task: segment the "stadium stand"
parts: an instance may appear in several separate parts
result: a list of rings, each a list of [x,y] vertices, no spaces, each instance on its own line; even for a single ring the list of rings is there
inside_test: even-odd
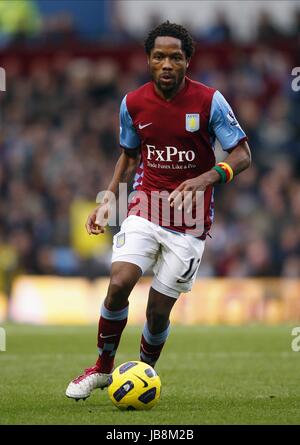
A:
[[[125,93],[147,80],[147,68],[142,47],[131,42],[117,48],[100,45],[98,41],[89,45],[70,42],[63,46],[63,34],[61,43],[43,40],[43,44],[31,45],[13,42],[0,52],[0,65],[6,67],[8,91],[0,94],[1,121],[0,144],[0,288],[8,294],[11,282],[18,273],[94,277],[109,274],[111,233],[102,241],[100,250],[92,246],[82,249],[77,242],[84,233],[84,228],[75,230],[81,210],[73,211],[75,206],[93,205],[97,192],[106,188],[119,153],[118,132],[118,114],[120,101]],[[259,32],[252,42],[245,45],[223,41],[215,43],[200,41],[191,68],[190,77],[220,89],[231,104],[248,136],[253,155],[253,166],[230,184],[216,188],[216,212],[215,221],[199,273],[202,277],[224,276],[233,277],[270,276],[297,277],[300,273],[300,112],[300,95],[291,90],[291,66],[295,66],[298,43],[290,36],[283,36],[275,47],[267,38],[261,21]]]

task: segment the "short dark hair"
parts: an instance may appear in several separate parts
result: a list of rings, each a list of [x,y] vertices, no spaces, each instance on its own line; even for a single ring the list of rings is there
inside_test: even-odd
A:
[[[181,40],[182,46],[182,50],[185,52],[186,58],[190,59],[194,53],[195,45],[192,37],[188,31],[182,26],[177,24],[166,21],[150,31],[145,41],[144,45],[147,55],[150,55],[151,51],[154,47],[155,39],[160,36],[170,36]]]

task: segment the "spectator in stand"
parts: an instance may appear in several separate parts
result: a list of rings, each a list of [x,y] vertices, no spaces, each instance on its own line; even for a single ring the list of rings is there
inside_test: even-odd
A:
[[[41,29],[42,20],[38,9],[34,1],[28,0],[18,1],[0,0],[0,46],[4,47],[11,43],[21,43],[28,37],[32,37],[38,33]]]
[[[300,44],[300,10],[299,6],[296,8],[295,9],[293,15],[294,20],[289,37],[292,39],[296,39],[298,44]]]
[[[232,31],[230,22],[228,20],[224,11],[218,10],[215,17],[215,22],[202,33],[199,35],[201,41],[212,44],[221,43],[228,43],[232,41]]]
[[[273,43],[277,40],[282,36],[282,34],[278,26],[276,26],[270,14],[266,11],[261,11],[261,12],[258,19],[257,34],[257,42],[262,43]]]

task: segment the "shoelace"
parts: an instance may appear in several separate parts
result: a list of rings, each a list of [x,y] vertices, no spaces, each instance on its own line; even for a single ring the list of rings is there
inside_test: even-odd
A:
[[[97,367],[90,367],[85,369],[84,374],[83,374],[79,376],[75,379],[73,381],[74,383],[78,383],[83,380],[83,378],[87,377],[88,376],[98,372]]]

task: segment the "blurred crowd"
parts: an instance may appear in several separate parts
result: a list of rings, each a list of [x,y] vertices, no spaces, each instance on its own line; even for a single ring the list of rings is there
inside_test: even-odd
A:
[[[221,187],[215,186],[216,212],[216,219],[211,233],[214,240],[209,240],[200,272],[204,276],[273,276],[300,277],[300,94],[291,88],[291,70],[292,62],[286,52],[280,52],[271,47],[260,45],[249,56],[239,52],[232,60],[232,65],[229,71],[220,69],[215,58],[210,55],[200,58],[194,75],[197,79],[215,87],[221,91],[229,101],[249,139],[253,160],[251,168],[241,174],[231,183]]]
[[[104,42],[109,45],[126,45],[143,41],[144,37],[144,28],[130,28],[122,16],[124,12],[121,0],[102,0],[97,4],[90,0],[76,0],[77,6],[66,0],[60,0],[55,7],[53,0],[24,0],[20,1],[0,0],[0,48],[26,44],[33,46],[49,44],[59,45],[64,44],[78,44],[82,41]],[[272,14],[272,6],[260,5],[257,1],[257,13],[246,35],[246,41],[251,42],[276,44],[287,40],[297,41],[300,46],[300,11],[299,2],[295,2],[295,6],[293,10],[288,9],[286,15],[288,19],[284,26],[275,19],[276,15]],[[191,25],[188,18],[182,17],[182,23],[191,31],[198,42],[205,44],[216,44],[240,41],[241,33],[234,24],[227,11],[228,5],[222,5],[221,1],[214,10],[213,16],[205,24]],[[165,20],[160,15],[160,10],[158,7],[156,11],[148,13],[145,25],[149,30]]]
[[[79,275],[93,278],[110,272],[110,238],[101,254],[82,257],[72,242],[72,222],[70,215],[72,205],[78,201],[95,202],[97,192],[106,188],[113,173],[115,163],[120,153],[118,116],[120,101],[126,93],[148,80],[147,63],[132,51],[127,71],[123,71],[115,58],[95,59],[73,58],[67,52],[59,53],[52,60],[32,58],[25,72],[18,57],[6,58],[7,91],[0,94],[0,287],[8,293],[13,277],[20,273],[41,274]],[[261,43],[246,53],[241,47],[229,52],[229,63],[223,64],[217,53],[204,47],[195,56],[189,76],[220,90],[231,104],[242,126],[248,135],[253,157],[252,167],[234,179],[232,183],[215,187],[216,214],[214,223],[199,272],[200,276],[232,276],[236,277],[263,276],[300,277],[300,94],[291,89],[291,61],[288,54]],[[217,147],[217,159],[221,159],[224,153]]]

